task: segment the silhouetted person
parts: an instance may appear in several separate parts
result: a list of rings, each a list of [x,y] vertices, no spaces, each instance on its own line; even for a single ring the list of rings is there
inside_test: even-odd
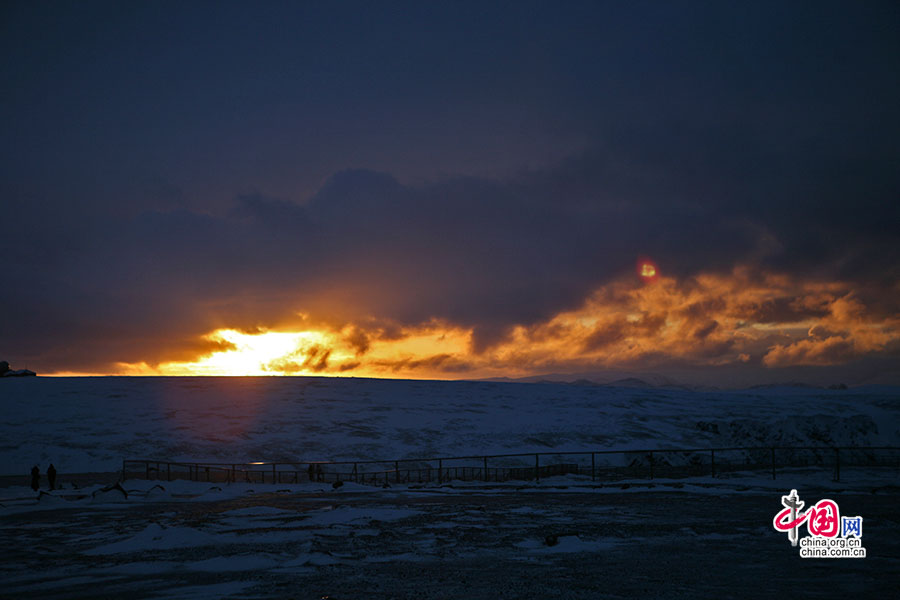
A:
[[[307,470],[308,474],[309,481],[311,482],[315,481],[315,465],[311,464],[310,464]]]
[[[322,482],[324,480],[323,473],[321,465],[316,465],[316,479],[318,482]]]
[[[31,486],[34,491],[38,491],[40,486],[40,474],[38,466],[35,465],[31,471]]]
[[[50,490],[54,490],[55,488],[56,477],[57,473],[55,468],[52,463],[47,470],[47,476]]]

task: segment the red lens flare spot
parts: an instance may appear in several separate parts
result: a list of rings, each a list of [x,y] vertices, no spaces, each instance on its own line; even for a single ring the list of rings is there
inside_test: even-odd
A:
[[[645,281],[652,281],[658,278],[659,274],[659,270],[656,264],[652,260],[645,258],[640,258],[637,262],[636,268],[638,276]]]

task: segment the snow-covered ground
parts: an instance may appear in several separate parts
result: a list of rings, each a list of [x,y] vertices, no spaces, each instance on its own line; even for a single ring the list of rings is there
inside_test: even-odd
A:
[[[727,481],[704,478],[675,481],[634,481],[600,485],[571,476],[513,485],[395,486],[387,490],[348,483],[338,491],[318,484],[255,487],[243,483],[214,487],[196,482],[126,482],[127,498],[120,493],[93,496],[84,488],[81,498],[64,499],[59,493],[36,500],[29,489],[7,488],[0,504],[0,576],[10,597],[99,598],[126,596],[156,598],[430,598],[485,599],[509,598],[732,597],[820,596],[861,588],[877,597],[891,594],[900,557],[900,523],[896,517],[897,473],[857,474],[838,484],[815,472],[791,474],[776,482],[760,476]],[[809,503],[826,496],[840,503],[842,514],[863,515],[866,560],[812,561],[801,559],[786,537],[770,524],[789,488],[796,488]]]
[[[896,468],[843,468],[837,483],[828,470],[780,468],[774,481],[769,473],[747,472],[678,479],[593,480],[583,475],[501,483],[395,484],[386,489],[347,482],[338,489],[318,483],[278,484],[125,481],[123,493],[67,484],[61,489],[39,497],[23,483],[30,465],[54,463],[61,473],[117,471],[125,458],[238,462],[421,457],[489,453],[763,445],[900,445],[900,389],[870,388],[836,391],[795,388],[716,392],[508,383],[388,381],[302,378],[39,379],[0,381],[0,472],[21,477],[0,490],[0,596],[70,598],[141,597],[164,598],[525,598],[841,596],[861,591],[880,597],[893,591],[900,553],[900,525],[896,511],[900,474]],[[866,560],[814,561],[801,559],[771,521],[790,488],[810,503],[825,497],[838,501],[843,514],[864,516]]]
[[[754,390],[701,392],[656,388],[647,389],[524,383],[412,381],[281,377],[277,378],[16,378],[0,381],[0,475],[26,475],[34,463],[43,471],[52,462],[60,473],[117,471],[125,458],[223,462],[387,459],[500,453],[672,447],[683,448],[768,445],[900,445],[900,387],[868,387],[834,391],[808,388],[771,388]]]

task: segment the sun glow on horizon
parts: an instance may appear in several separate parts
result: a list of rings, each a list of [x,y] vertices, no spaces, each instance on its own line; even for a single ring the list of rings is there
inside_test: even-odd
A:
[[[645,259],[636,265],[638,278],[627,276],[598,288],[583,304],[534,324],[514,326],[487,345],[475,346],[476,329],[436,319],[410,326],[372,320],[338,326],[318,325],[303,331],[242,331],[226,327],[203,336],[211,350],[190,360],[158,363],[119,363],[116,375],[228,376],[304,375],[417,379],[447,379],[526,376],[539,373],[642,366],[663,360],[679,360],[697,366],[753,363],[765,367],[838,364],[883,351],[900,340],[900,319],[870,310],[847,283],[796,282],[773,273],[762,276],[742,267],[729,274],[704,274],[682,281],[661,274],[653,262]]]
[[[333,356],[330,349],[336,341],[332,335],[318,331],[286,332],[267,331],[259,333],[247,333],[231,329],[219,329],[204,337],[209,341],[221,343],[224,349],[215,351],[192,362],[174,362],[162,363],[154,370],[157,375],[170,375],[259,376],[264,375],[309,374],[315,372],[315,365],[287,370],[278,368],[279,362],[288,357],[306,356],[310,351],[321,352],[321,349]],[[135,364],[137,371],[143,371],[148,367]]]
[[[202,337],[223,347],[192,361],[172,361],[153,366],[146,363],[119,363],[119,374],[137,376],[155,375],[166,376],[275,376],[308,375],[348,377],[381,377],[436,378],[444,368],[452,368],[453,362],[468,353],[471,341],[471,331],[456,328],[433,325],[420,328],[407,329],[397,338],[372,339],[364,352],[366,360],[361,360],[361,351],[348,341],[348,330],[338,331],[307,330],[298,332],[270,331],[248,333],[232,329],[220,329]]]

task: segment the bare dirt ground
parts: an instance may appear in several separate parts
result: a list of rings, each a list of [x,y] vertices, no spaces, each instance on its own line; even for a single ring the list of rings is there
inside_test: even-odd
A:
[[[547,488],[539,491],[491,490],[447,494],[439,490],[260,494],[223,501],[147,502],[137,505],[59,508],[0,516],[0,598],[216,598],[230,594],[242,598],[354,599],[425,598],[470,599],[541,598],[812,598],[893,597],[900,584],[900,487],[840,493],[803,489],[810,503],[827,496],[838,502],[844,515],[863,515],[866,559],[801,559],[784,534],[774,531],[770,522],[781,507],[780,497],[769,492],[712,493],[607,488],[591,491]],[[134,536],[147,528],[149,522],[163,527],[223,531],[230,522],[233,528],[217,544],[101,554],[89,553],[97,547]],[[225,512],[263,506],[291,511],[251,525],[229,520]],[[401,515],[391,519],[367,518],[328,523],[308,517],[327,513],[329,509]],[[547,536],[557,536],[557,546],[546,546]]]

